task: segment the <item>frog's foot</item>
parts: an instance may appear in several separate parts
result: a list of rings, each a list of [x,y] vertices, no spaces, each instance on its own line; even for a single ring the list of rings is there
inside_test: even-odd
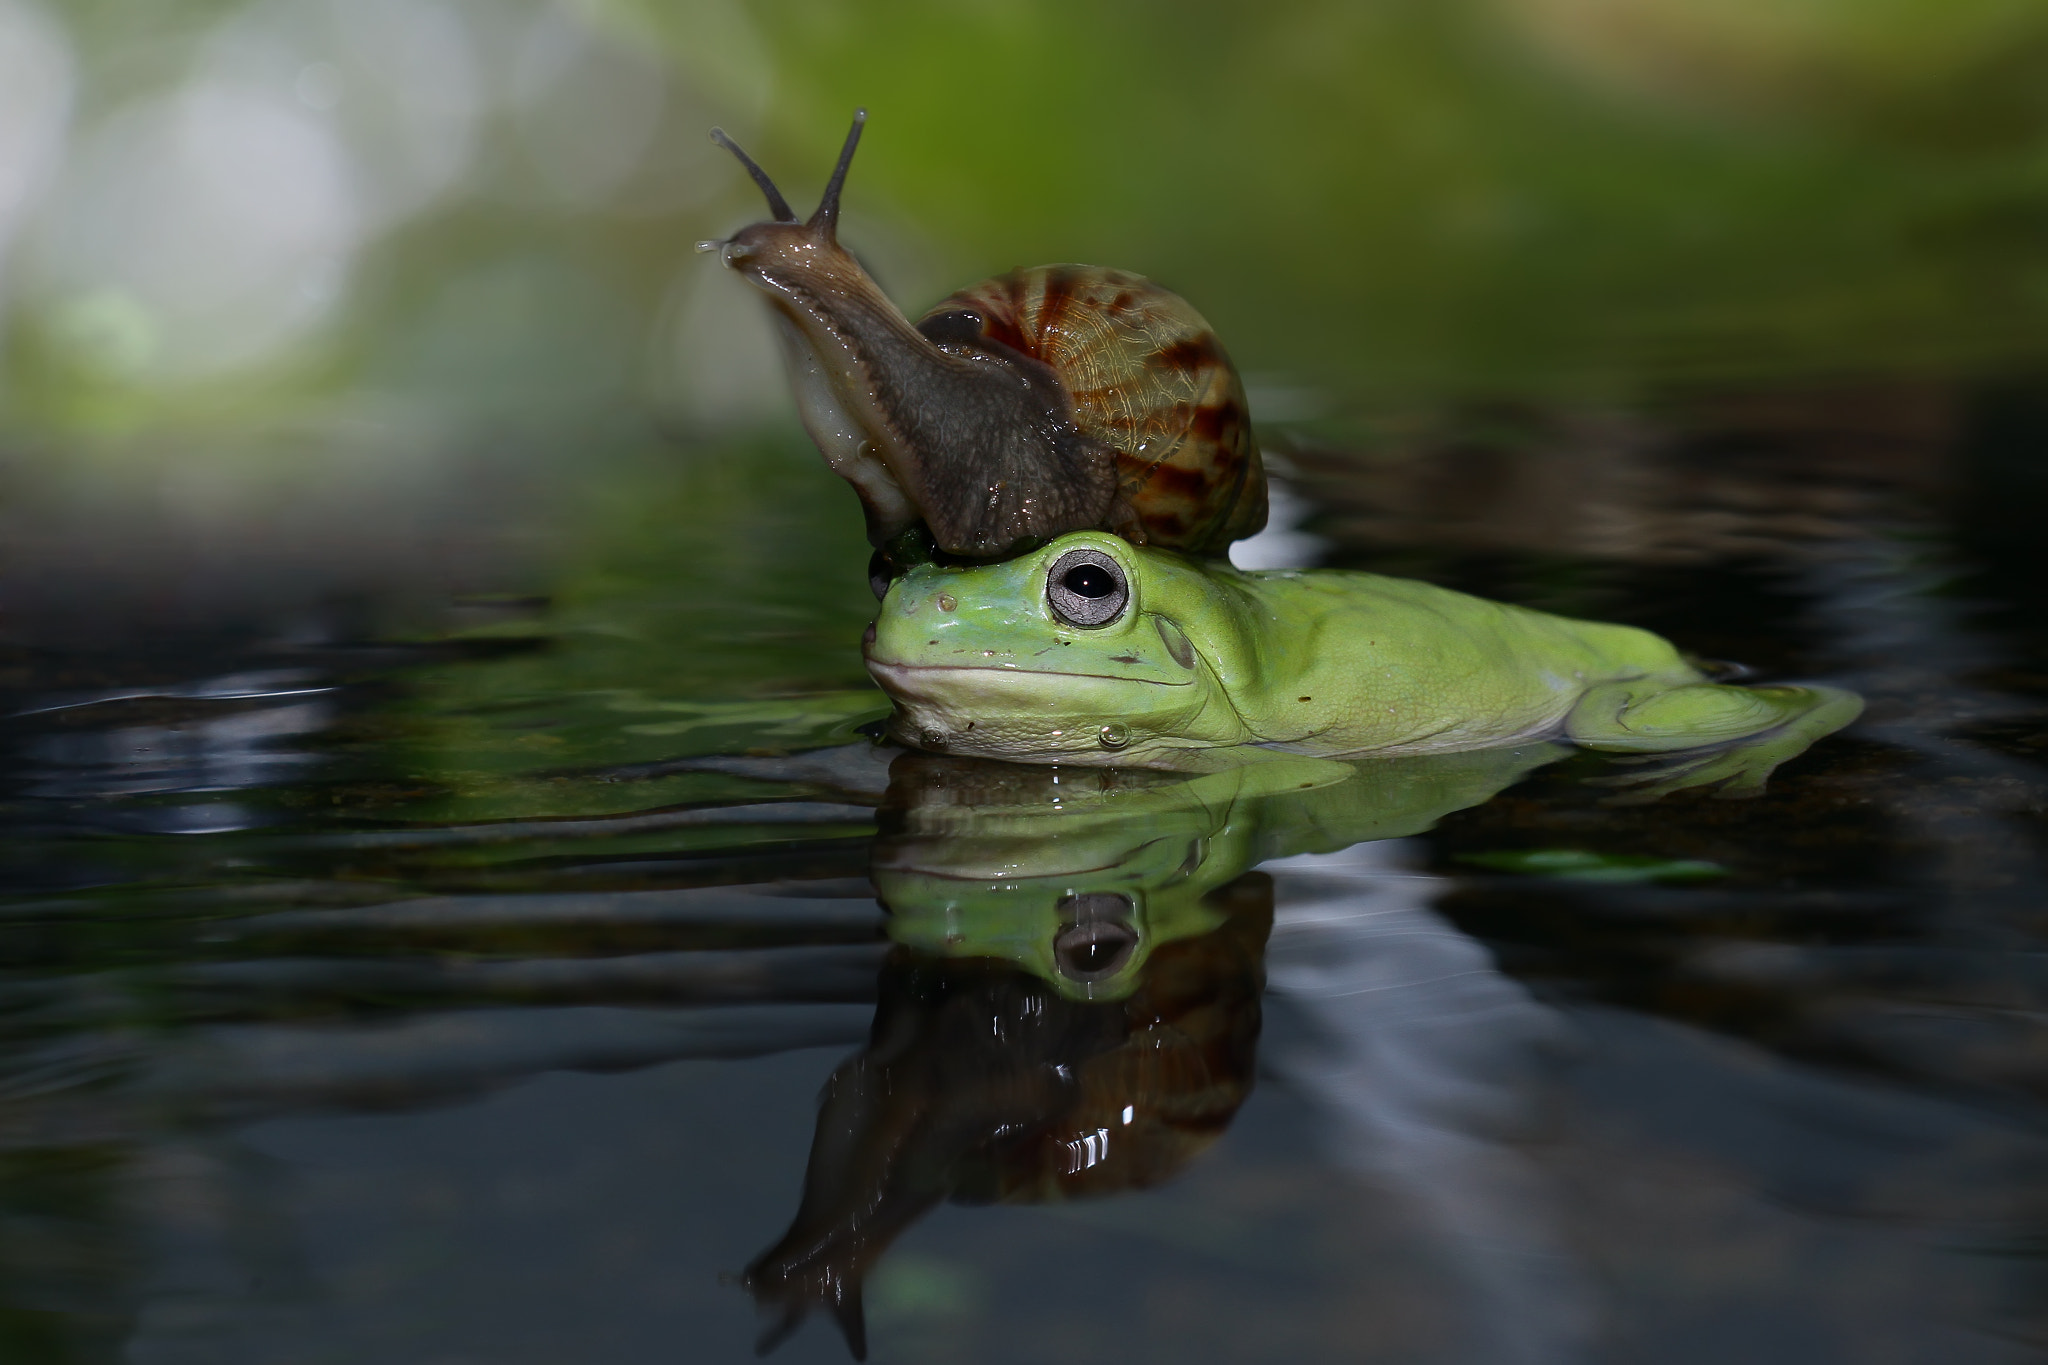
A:
[[[1843,689],[1816,685],[1753,688],[1704,683],[1652,690],[1636,683],[1611,685],[1591,691],[1567,721],[1568,737],[1587,748],[1631,755],[1620,762],[1651,763],[1651,756],[1670,756],[1642,771],[1589,780],[1592,784],[1629,789],[1611,800],[1616,804],[1646,803],[1682,790],[1712,787],[1721,799],[1760,796],[1772,771],[1822,738],[1853,721],[1863,708],[1862,698]]]
[[[1744,742],[1704,752],[1683,753],[1667,758],[1632,756],[1612,760],[1619,763],[1645,765],[1637,771],[1585,779],[1586,785],[1622,789],[1601,802],[1606,805],[1645,805],[1680,791],[1709,788],[1717,799],[1745,799],[1762,795],[1769,775],[1777,766],[1807,748],[1811,740],[1802,740],[1790,748],[1776,752]]]

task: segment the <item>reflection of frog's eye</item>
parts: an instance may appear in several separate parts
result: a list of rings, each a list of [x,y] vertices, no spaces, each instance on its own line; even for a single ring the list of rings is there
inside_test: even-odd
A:
[[[1058,557],[1047,575],[1047,597],[1054,614],[1063,621],[1079,627],[1098,627],[1113,622],[1122,614],[1130,596],[1123,569],[1111,555],[1095,549],[1074,549]]]
[[[1054,940],[1054,961],[1061,974],[1074,981],[1085,983],[1100,981],[1114,975],[1127,964],[1140,938],[1129,922],[1133,909],[1131,899],[1118,893],[1096,892],[1065,897],[1058,906],[1063,925]]]

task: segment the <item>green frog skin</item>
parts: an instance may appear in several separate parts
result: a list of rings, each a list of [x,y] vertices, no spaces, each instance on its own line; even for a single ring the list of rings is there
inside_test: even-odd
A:
[[[1442,753],[1553,739],[1624,756],[1674,756],[1652,769],[1609,781],[1648,799],[1690,786],[1717,786],[1723,795],[1754,795],[1774,768],[1859,715],[1861,698],[1838,688],[1811,685],[1739,686],[1713,682],[1666,641],[1642,629],[1566,619],[1411,581],[1349,571],[1251,571],[1128,543],[1104,532],[1078,532],[1003,563],[970,567],[918,566],[893,582],[864,644],[868,670],[895,704],[891,736],[915,748],[1024,762],[1204,769],[1289,755],[1321,757]]]

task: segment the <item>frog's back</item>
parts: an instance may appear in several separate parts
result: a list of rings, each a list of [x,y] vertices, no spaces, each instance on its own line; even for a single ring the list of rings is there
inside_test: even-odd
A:
[[[1248,722],[1268,743],[1326,753],[1367,751],[1422,752],[1484,747],[1554,731],[1588,686],[1621,678],[1698,676],[1666,640],[1637,628],[1576,620],[1486,600],[1430,584],[1356,571],[1261,571],[1236,576],[1262,629],[1257,671],[1225,682]]]

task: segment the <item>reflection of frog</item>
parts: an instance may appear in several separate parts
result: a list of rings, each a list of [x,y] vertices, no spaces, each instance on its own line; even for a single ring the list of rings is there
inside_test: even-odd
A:
[[[817,1306],[829,1309],[863,1356],[862,1280],[898,1234],[941,1201],[1031,1203],[1140,1189],[1171,1177],[1224,1130],[1251,1089],[1263,951],[1272,911],[1270,879],[1246,869],[1265,859],[1421,832],[1450,811],[1479,803],[1562,750],[1538,743],[1514,749],[1341,763],[1298,756],[1196,776],[1029,768],[914,753],[896,759],[871,871],[898,947],[884,970],[870,1044],[838,1067],[825,1090],[799,1212],[787,1234],[749,1266],[744,1282],[759,1301],[780,1311],[763,1344],[770,1346]]]
[[[1478,752],[1340,762],[1294,757],[1177,779],[1140,772],[1057,772],[919,755],[896,760],[891,804],[907,807],[872,855],[872,880],[891,914],[890,937],[936,953],[1009,958],[1073,998],[1114,999],[1132,990],[1157,945],[1210,931],[1219,921],[1205,899],[1210,891],[1264,860],[1421,832],[1449,812],[1478,804],[1564,750],[1557,745],[1531,744]]]
[[[1083,531],[1006,562],[969,568],[921,565],[892,584],[866,646],[869,670],[898,706],[891,728],[899,740],[928,749],[1042,763],[1178,767],[1261,758],[1270,752],[1323,756],[1451,752],[1553,737],[1622,755],[1683,754],[1642,782],[1646,796],[1706,784],[1732,795],[1759,791],[1772,769],[1861,712],[1855,694],[1823,686],[1746,687],[1715,683],[1660,637],[1629,627],[1575,621],[1489,602],[1418,582],[1340,571],[1245,572]]]

